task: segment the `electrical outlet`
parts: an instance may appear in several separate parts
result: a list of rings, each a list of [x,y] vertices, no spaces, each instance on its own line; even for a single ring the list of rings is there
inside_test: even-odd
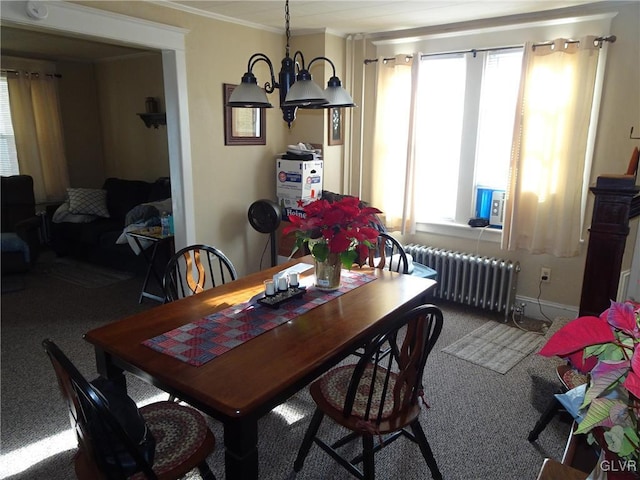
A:
[[[549,267],[541,267],[540,276],[540,280],[545,283],[549,283],[551,280],[551,268]]]

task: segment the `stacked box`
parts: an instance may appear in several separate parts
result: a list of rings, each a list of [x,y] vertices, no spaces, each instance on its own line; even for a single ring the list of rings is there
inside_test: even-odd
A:
[[[323,186],[323,160],[293,160],[278,158],[276,162],[276,195],[282,211],[282,216],[283,220],[287,220],[289,215],[296,215],[303,216],[303,207],[309,203],[321,197]]]

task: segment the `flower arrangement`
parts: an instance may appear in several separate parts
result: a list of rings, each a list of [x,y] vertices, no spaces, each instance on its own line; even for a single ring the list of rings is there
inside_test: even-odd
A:
[[[332,203],[322,199],[317,200],[306,205],[303,210],[305,218],[295,215],[288,215],[291,225],[283,228],[283,236],[295,232],[296,241],[292,254],[307,243],[313,256],[320,262],[326,261],[332,253],[337,255],[341,263],[345,268],[350,269],[354,263],[363,264],[368,254],[369,248],[373,247],[380,232],[371,226],[376,219],[375,215],[382,212],[375,207],[360,207],[360,198],[348,196]]]
[[[571,321],[552,336],[539,353],[546,357],[557,356],[566,359],[577,369],[591,376],[580,409],[582,418],[575,433],[588,433],[590,443],[597,441],[605,450],[630,461],[635,465],[639,465],[640,443],[638,431],[640,410],[640,305],[632,302],[612,302],[610,307],[599,316],[584,316]]]

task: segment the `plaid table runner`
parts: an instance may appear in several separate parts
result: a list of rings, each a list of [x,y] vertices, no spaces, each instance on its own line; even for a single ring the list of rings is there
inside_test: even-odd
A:
[[[196,321],[142,342],[146,346],[195,366],[200,366],[235,347],[304,313],[375,279],[374,275],[365,273],[343,270],[341,275],[341,287],[337,290],[329,292],[319,290],[312,286],[308,286],[304,295],[284,303],[276,310],[251,301],[232,306]]]

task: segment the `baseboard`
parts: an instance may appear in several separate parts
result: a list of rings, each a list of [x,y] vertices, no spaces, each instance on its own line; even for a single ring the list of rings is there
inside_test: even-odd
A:
[[[523,304],[525,305],[525,311],[524,313],[526,317],[539,320],[553,320],[558,317],[564,317],[573,319],[578,317],[579,310],[577,306],[566,305],[537,299],[524,296],[516,296],[516,305]]]

